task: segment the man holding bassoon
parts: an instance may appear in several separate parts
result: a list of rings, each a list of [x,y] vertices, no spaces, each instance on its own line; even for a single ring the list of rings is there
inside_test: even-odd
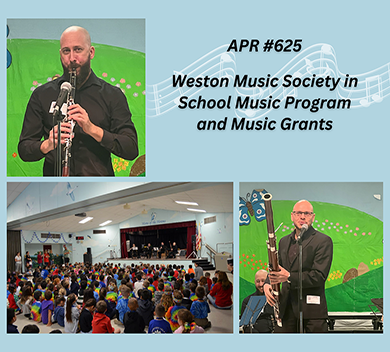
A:
[[[291,218],[295,228],[291,234],[284,237],[279,241],[278,259],[279,265],[278,270],[270,270],[264,288],[267,301],[271,306],[278,306],[278,313],[282,323],[275,327],[275,332],[287,333],[298,332],[303,328],[303,332],[312,332],[316,333],[327,332],[327,322],[328,314],[325,293],[325,284],[331,266],[333,254],[333,244],[330,237],[316,230],[312,226],[315,216],[312,205],[307,200],[302,200],[296,203],[291,214]],[[299,260],[298,256],[299,248],[299,240],[302,244],[302,300],[299,299]],[[282,284],[279,296],[274,294],[275,287]],[[274,219],[267,218],[267,226],[269,221]],[[300,317],[304,319],[300,325]],[[265,197],[265,202],[270,201],[271,196],[268,201]]]

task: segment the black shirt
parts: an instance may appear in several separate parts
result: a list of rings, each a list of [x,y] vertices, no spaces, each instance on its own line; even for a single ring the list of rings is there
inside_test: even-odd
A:
[[[297,255],[298,253],[298,243],[296,239],[295,238],[295,233],[294,236],[291,236],[289,249],[288,251],[288,255],[290,263],[292,263]]]
[[[80,330],[85,333],[89,333],[92,329],[93,314],[92,316],[92,314],[88,309],[84,308],[81,313],[79,318]]]
[[[288,256],[290,263],[291,264],[297,256],[298,255],[299,247],[297,239],[295,238],[296,230],[294,230],[290,235],[290,241],[288,251]],[[306,232],[305,232],[302,237],[302,241],[305,237],[306,235]]]
[[[124,325],[125,326],[124,333],[144,333],[145,327],[145,323],[142,317],[138,312],[134,311],[130,311],[126,312],[123,319]]]
[[[126,98],[120,89],[98,78],[92,71],[89,78],[80,89],[76,89],[75,98],[75,103],[80,105],[87,112],[92,123],[104,129],[103,139],[100,143],[85,133],[77,124],[74,129],[74,136],[71,149],[70,170],[70,176],[114,176],[111,160],[111,153],[128,160],[134,160],[138,155],[137,133],[131,120],[131,115]],[[55,80],[47,83],[35,89],[27,106],[18,148],[21,159],[25,161],[37,161],[45,157],[43,176],[54,176],[54,163],[56,151],[54,150],[45,155],[40,150],[42,138],[47,139],[53,124],[52,113],[49,112],[53,102],[57,100],[61,85],[66,78],[62,76]]]

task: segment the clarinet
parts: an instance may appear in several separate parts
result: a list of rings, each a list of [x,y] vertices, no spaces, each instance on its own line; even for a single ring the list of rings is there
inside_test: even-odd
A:
[[[70,165],[69,167],[71,155],[70,150],[72,143],[73,131],[75,124],[74,120],[69,119],[68,112],[62,122],[69,122],[71,125],[71,130],[70,137],[66,139],[64,147],[64,156],[62,174],[63,177],[68,177],[70,172]],[[67,107],[74,105],[74,101],[76,85],[76,70],[74,67],[70,73],[70,83],[72,88],[68,95],[67,103]]]
[[[268,253],[268,260],[269,272],[276,271],[280,271],[279,264],[277,246],[274,226],[272,206],[271,204],[272,194],[267,193],[262,196],[264,202],[266,219],[268,235],[267,245]],[[280,317],[279,302],[280,304],[280,284],[272,284],[272,289],[274,293],[275,297],[274,314],[276,322],[279,327],[282,327],[282,321]]]

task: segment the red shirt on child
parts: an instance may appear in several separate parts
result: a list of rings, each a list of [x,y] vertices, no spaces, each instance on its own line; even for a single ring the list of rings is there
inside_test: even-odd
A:
[[[112,327],[110,318],[107,317],[104,313],[100,313],[96,312],[94,315],[92,323],[92,333],[112,333],[114,332],[114,328]]]

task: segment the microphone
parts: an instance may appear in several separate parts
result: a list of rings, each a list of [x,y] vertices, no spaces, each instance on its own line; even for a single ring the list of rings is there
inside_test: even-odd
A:
[[[68,95],[70,92],[72,88],[71,84],[69,82],[66,82],[62,83],[60,92],[58,97],[53,111],[53,115],[56,116],[58,115],[60,110],[62,106],[67,100]]]
[[[305,231],[306,232],[308,230],[308,226],[307,224],[303,224],[301,227],[300,233],[297,238],[298,243],[300,243],[303,235]]]

